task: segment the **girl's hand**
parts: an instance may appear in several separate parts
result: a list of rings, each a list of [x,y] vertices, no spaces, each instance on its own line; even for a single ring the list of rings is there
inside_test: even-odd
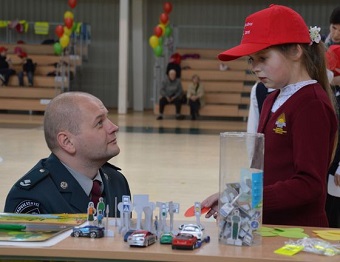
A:
[[[214,216],[214,218],[217,218],[218,210],[218,205],[219,193],[214,193],[216,194],[211,195],[201,202],[201,207],[207,207],[211,209],[209,210],[205,216],[207,218],[211,218],[209,217]]]

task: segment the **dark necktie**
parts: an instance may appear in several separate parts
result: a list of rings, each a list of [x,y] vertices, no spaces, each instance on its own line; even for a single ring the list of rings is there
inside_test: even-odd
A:
[[[96,208],[98,201],[99,203],[99,199],[101,196],[101,182],[97,180],[93,180],[93,185],[91,191],[91,200],[94,204],[95,209]]]

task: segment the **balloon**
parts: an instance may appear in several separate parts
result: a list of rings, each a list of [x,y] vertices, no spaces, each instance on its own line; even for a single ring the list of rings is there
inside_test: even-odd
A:
[[[149,38],[149,43],[152,48],[156,48],[154,47],[158,46],[159,42],[159,40],[157,36],[154,35]]]
[[[72,28],[73,24],[73,19],[68,17],[66,18],[64,18],[64,22],[67,28],[70,29]]]
[[[78,24],[77,22],[74,22],[71,30],[72,30],[73,33],[77,28]]]
[[[163,52],[163,50],[162,46],[159,45],[157,46],[153,49],[154,53],[157,57],[161,56]]]
[[[65,34],[69,36],[72,34],[72,30],[68,28],[65,26],[63,27],[64,31],[64,35]]]
[[[63,48],[67,47],[69,43],[70,39],[68,35],[64,34],[60,39],[60,43]]]
[[[55,42],[53,48],[54,46],[54,52],[56,55],[60,55],[62,52],[62,47],[60,43],[59,42]]]
[[[55,30],[55,34],[60,38],[64,33],[64,30],[62,25],[58,25]]]
[[[166,26],[165,29],[165,34],[167,37],[171,36],[172,32],[172,28],[170,26]]]
[[[167,24],[167,23],[169,19],[169,18],[168,14],[164,13],[163,12],[160,16],[160,20],[162,24]]]
[[[72,8],[74,8],[77,4],[77,0],[68,0],[68,5]]]
[[[154,33],[157,37],[161,37],[163,34],[163,30],[160,26],[156,26],[154,29]]]
[[[172,10],[172,6],[171,2],[165,2],[163,5],[163,9],[165,13],[169,14]]]
[[[73,13],[70,11],[66,11],[64,14],[64,19],[67,18],[75,19],[74,18]]]
[[[161,27],[162,31],[162,35],[163,37],[165,33],[165,29],[166,29],[164,24],[160,24],[157,26]]]
[[[162,46],[163,44],[163,37],[159,37],[158,42],[158,44]]]

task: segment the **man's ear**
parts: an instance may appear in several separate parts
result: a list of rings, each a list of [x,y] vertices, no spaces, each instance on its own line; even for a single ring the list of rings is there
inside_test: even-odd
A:
[[[75,152],[75,148],[73,143],[72,140],[72,134],[66,131],[62,131],[64,132],[59,132],[57,136],[57,140],[60,147],[62,149],[69,153],[73,153]]]

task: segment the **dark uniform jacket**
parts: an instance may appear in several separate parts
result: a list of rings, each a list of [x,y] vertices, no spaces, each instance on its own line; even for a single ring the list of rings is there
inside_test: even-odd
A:
[[[87,209],[90,199],[83,189],[77,181],[55,155],[51,154],[48,158],[40,160],[30,171],[19,180],[15,184],[11,189],[7,197],[5,205],[4,212],[17,213],[57,214],[64,213],[87,213]],[[122,195],[130,195],[130,191],[128,183],[125,177],[118,171],[120,169],[108,163],[101,167],[100,172],[104,187],[103,197],[106,205],[109,204],[109,216],[115,216],[115,197],[117,197],[117,204],[122,201]],[[117,209],[117,216],[119,216],[119,212]]]

